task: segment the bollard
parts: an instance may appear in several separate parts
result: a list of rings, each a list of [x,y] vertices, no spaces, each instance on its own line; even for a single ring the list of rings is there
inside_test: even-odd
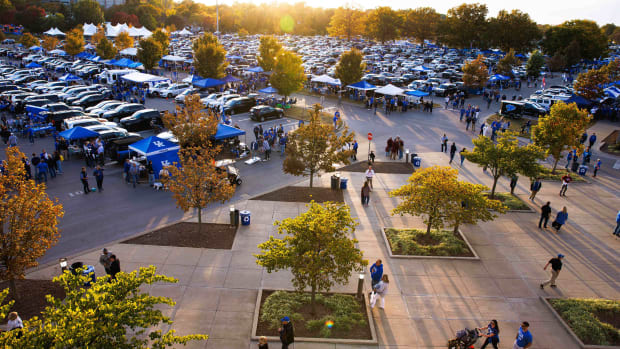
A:
[[[365,274],[361,273],[359,275],[357,292],[357,296],[358,298],[362,298],[363,296],[363,291],[364,275]]]

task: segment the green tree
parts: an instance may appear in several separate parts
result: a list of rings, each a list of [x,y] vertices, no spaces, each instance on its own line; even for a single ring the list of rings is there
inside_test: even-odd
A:
[[[437,37],[437,32],[439,24],[441,20],[441,15],[436,12],[436,10],[430,7],[419,7],[417,8],[406,11],[404,19],[403,30],[405,35],[413,37],[424,46],[425,40],[434,39]]]
[[[325,124],[321,123],[320,118],[321,106],[315,103],[310,121],[289,134],[289,138],[286,147],[285,152],[286,156],[283,163],[283,172],[298,176],[310,176],[310,187],[313,187],[313,177],[321,171],[330,172],[335,170],[334,164],[341,163],[346,165],[350,163],[351,151],[342,151],[343,145],[353,142],[354,134],[349,132],[347,127],[338,135],[331,124]]]
[[[278,239],[271,236],[268,241],[258,245],[262,253],[253,255],[257,258],[257,264],[266,268],[270,272],[289,268],[293,276],[293,286],[302,293],[308,287],[311,291],[311,309],[315,313],[315,298],[316,292],[324,291],[328,292],[334,284],[343,284],[347,282],[354,271],[363,269],[368,263],[363,257],[363,253],[355,246],[357,240],[348,238],[354,233],[357,224],[351,216],[349,207],[344,204],[326,202],[322,205],[313,201],[307,205],[307,211],[294,218],[288,218],[274,223],[278,228],[278,234],[288,234],[282,239]]]
[[[554,173],[562,152],[567,149],[577,148],[581,153],[584,145],[579,142],[579,138],[587,128],[592,118],[586,110],[579,109],[575,103],[567,104],[563,102],[556,102],[551,107],[550,114],[543,118],[540,118],[537,125],[532,128],[532,138],[535,144],[540,147],[547,150],[550,155],[554,158],[554,163],[552,173]]]
[[[35,317],[25,322],[19,339],[17,331],[0,332],[0,346],[7,348],[146,348],[161,348],[170,347],[176,344],[185,344],[193,340],[208,340],[208,335],[196,334],[176,337],[174,329],[166,332],[156,328],[165,325],[169,325],[173,322],[161,312],[162,305],[173,307],[176,303],[169,298],[152,296],[142,291],[144,286],[159,283],[173,283],[178,280],[162,275],[155,274],[155,267],[151,266],[129,273],[119,272],[111,283],[108,277],[100,277],[87,288],[82,285],[91,279],[80,274],[74,275],[68,271],[53,280],[63,286],[67,297],[60,299],[47,295],[49,304],[42,313],[42,319]],[[7,306],[2,306],[0,310],[0,316],[6,317]],[[0,303],[6,296],[6,291],[0,294]]]
[[[149,38],[156,40],[160,45],[162,51],[162,55],[164,55],[168,54],[169,41],[170,41],[168,33],[160,29],[158,29],[153,32],[151,37]]]
[[[578,95],[591,100],[595,100],[604,96],[604,86],[610,82],[609,74],[605,71],[605,67],[598,69],[593,69],[579,74],[574,84],[574,88]]]
[[[481,166],[485,169],[489,169],[493,178],[493,184],[490,196],[493,200],[497,183],[499,177],[521,173],[533,178],[540,170],[540,166],[537,161],[542,159],[546,156],[544,150],[537,145],[533,144],[529,144],[525,146],[520,146],[515,133],[507,131],[500,134],[496,143],[486,136],[480,136],[472,140],[474,145],[474,149],[465,153],[466,159]]]
[[[0,263],[3,267],[0,271],[0,280],[9,280],[11,292],[15,299],[19,299],[21,291],[17,290],[15,280],[24,278],[26,270],[38,265],[37,259],[43,256],[48,249],[57,242],[59,236],[58,219],[64,215],[63,207],[55,200],[51,200],[45,191],[45,184],[37,184],[32,180],[25,180],[25,170],[22,160],[26,156],[16,147],[10,147],[5,149],[6,155],[4,171],[0,179]]]
[[[547,65],[551,72],[558,72],[563,70],[564,69],[568,66],[567,60],[565,55],[559,52],[556,52],[551,58],[547,59]]]
[[[103,59],[111,59],[115,57],[118,51],[111,41],[104,37],[104,38],[100,39],[96,45],[96,49],[97,55],[98,55]]]
[[[440,29],[441,33],[441,41],[453,47],[464,48],[477,47],[481,47],[483,37],[487,29],[487,22],[486,17],[488,13],[487,5],[476,3],[474,4],[463,4],[449,9],[445,20],[442,24]]]
[[[20,42],[24,47],[28,48],[34,46],[39,46],[40,44],[39,40],[30,33],[26,32],[27,33],[23,33],[23,34],[19,40],[19,44]]]
[[[505,51],[512,49],[522,52],[527,52],[534,47],[541,38],[542,34],[536,23],[530,18],[529,14],[516,10],[509,12],[505,10],[501,10],[496,17],[489,19],[489,24],[488,35],[492,44],[500,48]]]
[[[463,181],[457,181],[455,188],[453,204],[449,210],[447,220],[453,224],[454,230],[456,234],[461,224],[475,224],[479,221],[490,221],[498,216],[494,212],[505,213],[507,208],[500,201],[490,199],[483,193],[490,189],[484,185],[471,183]]]
[[[300,58],[292,52],[282,49],[276,58],[276,63],[270,78],[270,82],[273,87],[277,89],[279,94],[287,97],[293,93],[302,89],[303,85],[307,78]]]
[[[210,33],[205,33],[202,37],[195,41],[193,45],[194,55],[194,65],[197,74],[205,78],[219,79],[225,77],[225,69],[228,64],[226,60],[226,51],[222,45],[218,42],[217,38]]]
[[[557,52],[562,52],[569,46],[572,41],[576,41],[579,46],[579,57],[586,59],[594,59],[606,54],[608,43],[608,38],[599,27],[596,22],[588,20],[571,20],[556,26],[551,27],[545,31],[544,37],[542,41],[542,46],[545,53],[552,56]]]
[[[341,83],[341,87],[344,88],[349,85],[356,82],[360,81],[364,73],[365,65],[362,61],[363,57],[361,52],[356,49],[352,49],[345,52],[341,55],[340,60],[337,64],[335,74],[336,78],[340,79]]]
[[[398,30],[400,23],[400,18],[397,12],[390,7],[386,6],[382,6],[370,11],[367,17],[366,24],[366,32],[371,37],[383,43],[396,39],[398,36]]]
[[[327,28],[329,35],[336,37],[342,37],[350,41],[352,37],[364,34],[365,24],[365,14],[358,9],[347,6],[348,7],[340,7],[336,9],[331,19]]]
[[[97,25],[104,22],[104,14],[102,9],[100,5],[97,1],[93,0],[79,0],[72,5],[72,11],[74,18],[75,22],[80,24],[85,23],[91,23]]]
[[[517,58],[515,56],[515,52],[512,48],[503,58],[499,60],[497,65],[496,70],[499,74],[502,74],[511,76],[513,67],[515,67],[519,62]]]
[[[65,42],[64,47],[65,52],[70,55],[74,56],[83,51],[84,51],[84,46],[85,44],[83,36],[83,32],[80,28],[76,28],[67,33]]]
[[[153,37],[151,37],[146,39],[140,40],[138,49],[137,54],[137,58],[139,62],[143,64],[144,68],[149,71],[156,67],[159,61],[163,55],[163,51],[160,42]]]
[[[526,72],[528,76],[536,78],[540,76],[540,72],[544,64],[544,58],[542,54],[541,54],[539,50],[534,50],[536,51],[532,52],[526,64]]]
[[[260,40],[258,62],[259,66],[263,68],[264,71],[269,72],[273,70],[275,66],[276,62],[276,58],[282,49],[281,45],[275,37],[271,36],[261,36]]]
[[[484,62],[484,57],[480,54],[476,59],[466,63],[462,66],[464,84],[469,87],[479,89],[484,87],[489,78],[488,73],[488,68]]]

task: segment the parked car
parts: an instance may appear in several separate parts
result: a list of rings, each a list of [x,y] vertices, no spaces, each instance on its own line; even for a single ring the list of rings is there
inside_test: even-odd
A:
[[[114,161],[121,163],[128,157],[128,146],[134,143],[143,139],[141,135],[133,133],[129,133],[126,137],[112,139],[107,142],[105,149],[105,153],[107,157]]]
[[[181,93],[185,90],[191,87],[191,85],[187,83],[177,83],[179,84],[174,84],[162,90],[160,90],[159,95],[162,97],[171,98],[176,96]]]
[[[243,97],[238,97],[240,98],[235,98],[228,101],[224,106],[224,112],[227,113],[234,114],[248,112],[252,107],[256,106],[256,102],[253,98]]]
[[[259,105],[261,106],[256,106],[250,109],[250,116],[252,120],[259,121],[263,121],[270,118],[283,118],[284,112],[282,109],[264,105]]]
[[[503,116],[507,116],[515,119],[520,118],[525,115],[530,116],[538,117],[546,114],[547,112],[545,108],[541,106],[536,103],[524,101],[502,101],[501,104],[499,114]]]
[[[117,122],[124,117],[128,116],[139,110],[145,109],[144,105],[136,103],[128,103],[126,104],[122,104],[118,106],[114,109],[109,111],[104,112],[102,116],[103,118]]]
[[[73,102],[72,105],[76,106],[87,107],[94,105],[98,103],[104,99],[105,98],[107,98],[101,94],[92,94],[85,96],[78,100]]]
[[[170,82],[161,82],[159,83],[158,83],[151,88],[149,90],[149,95],[152,96],[160,96],[162,91],[170,87],[173,84]]]
[[[120,121],[120,126],[130,131],[138,131],[147,130],[151,129],[151,123],[154,119],[156,123],[161,123],[161,113],[154,109],[143,109],[134,113],[130,116],[122,118]]]

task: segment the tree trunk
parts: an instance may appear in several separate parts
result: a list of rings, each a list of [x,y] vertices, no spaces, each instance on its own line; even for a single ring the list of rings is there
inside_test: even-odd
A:
[[[559,158],[554,158],[554,163],[551,173],[554,174],[555,174],[556,168],[559,161]]]
[[[200,208],[198,208],[198,233],[201,234],[202,230],[202,214],[201,216],[202,209]]]
[[[316,314],[315,295],[316,297],[316,283],[313,283],[311,289],[311,314],[314,315]]]
[[[498,179],[499,179],[499,176],[494,176],[494,180],[490,196],[490,199],[494,199],[495,192]]]
[[[11,278],[9,281],[9,288],[14,300],[18,300],[20,298],[18,293],[17,288],[16,282],[14,278]]]
[[[455,235],[458,235],[458,231],[460,224],[460,223],[458,220],[456,223],[455,221],[454,229],[453,231]]]
[[[430,234],[432,223],[432,219],[429,218],[429,223],[427,225],[427,229],[426,233],[429,234]]]
[[[312,169],[310,172],[310,188],[314,187],[313,186],[313,176],[314,172]]]

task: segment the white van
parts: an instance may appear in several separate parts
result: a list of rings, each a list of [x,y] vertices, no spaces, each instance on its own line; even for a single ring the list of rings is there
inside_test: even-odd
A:
[[[137,72],[137,70],[131,69],[123,69],[121,70],[105,70],[99,74],[98,75],[99,80],[100,78],[101,83],[106,83],[104,84],[112,85],[116,83],[120,78],[122,76],[131,73]]]

